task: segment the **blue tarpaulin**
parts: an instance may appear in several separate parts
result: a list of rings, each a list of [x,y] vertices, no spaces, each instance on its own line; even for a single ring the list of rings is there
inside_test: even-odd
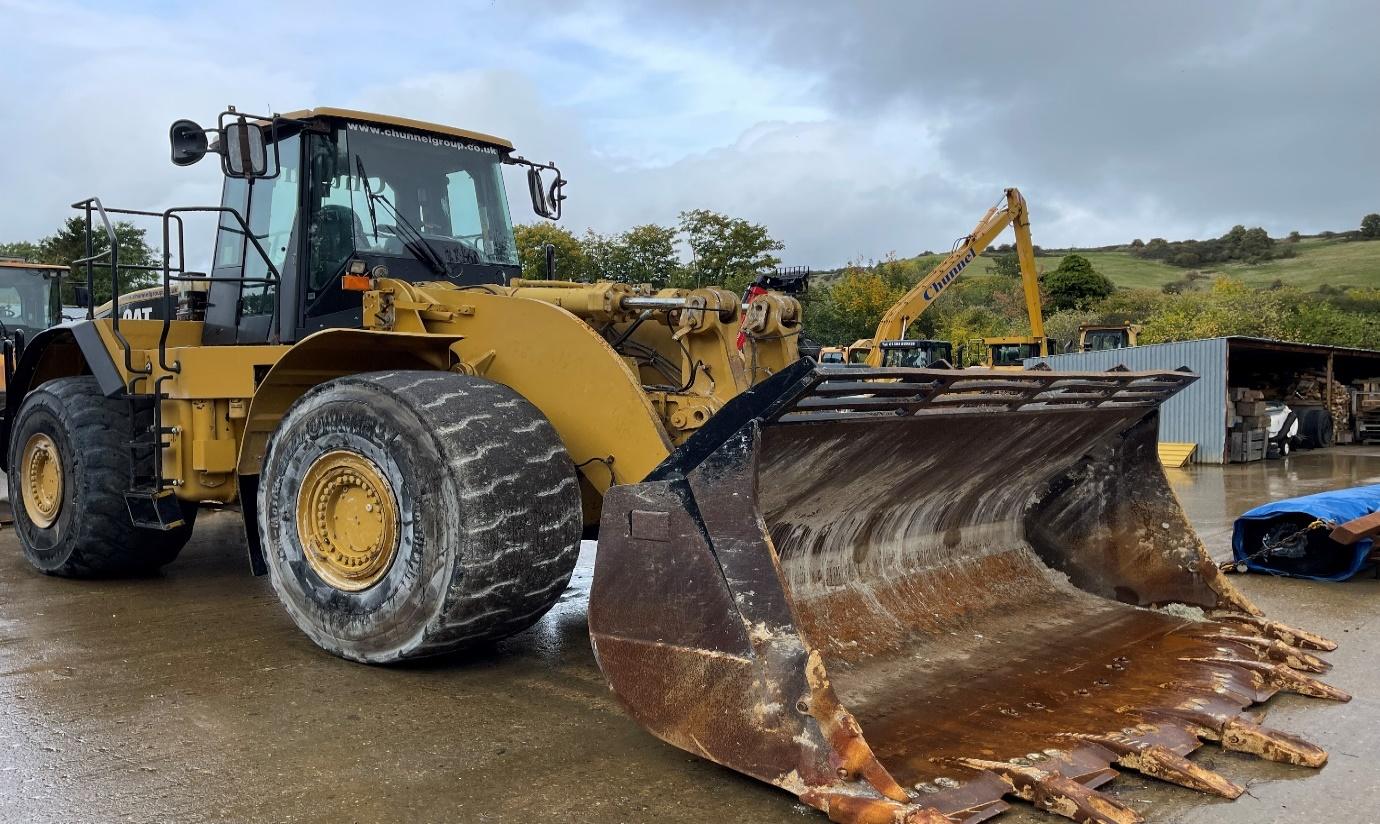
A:
[[[1309,528],[1317,521],[1338,525],[1380,510],[1380,484],[1321,493],[1269,503],[1250,510],[1236,519],[1233,536],[1233,556],[1238,563],[1244,561],[1250,570],[1272,574],[1331,581],[1344,580],[1367,568],[1374,540],[1365,538],[1350,546],[1340,545],[1326,537],[1331,528]],[[1265,542],[1286,543],[1296,536],[1291,545],[1296,552],[1263,552]]]

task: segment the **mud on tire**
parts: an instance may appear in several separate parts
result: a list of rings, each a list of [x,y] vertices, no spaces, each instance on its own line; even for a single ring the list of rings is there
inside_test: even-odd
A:
[[[582,523],[579,492],[573,464],[553,427],[536,408],[510,388],[480,378],[426,371],[363,373],[332,380],[309,391],[288,410],[267,448],[259,490],[260,533],[272,584],[292,619],[318,646],[343,657],[371,664],[437,654],[510,635],[531,626],[554,605],[568,583],[578,554]],[[363,458],[388,487],[397,510],[395,550],[388,567],[364,588],[352,591],[332,584],[317,561],[309,560],[297,519],[305,481],[310,488],[313,466],[343,453],[351,462]]]
[[[78,376],[48,381],[27,395],[12,426],[8,460],[8,478],[15,528],[25,555],[36,568],[48,574],[70,577],[102,577],[148,574],[174,560],[191,535],[197,510],[195,504],[183,504],[183,526],[167,531],[138,528],[131,523],[123,496],[130,484],[131,455],[128,446],[133,429],[126,401],[104,397],[94,376]],[[47,436],[55,448],[62,478],[61,499],[51,523],[40,525],[24,507],[24,449],[35,436]]]

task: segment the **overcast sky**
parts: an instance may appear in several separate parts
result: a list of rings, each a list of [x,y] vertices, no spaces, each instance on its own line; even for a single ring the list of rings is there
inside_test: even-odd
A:
[[[1380,2],[1290,2],[772,2],[697,0],[682,2],[245,2],[201,4],[167,2],[0,0],[0,241],[32,239],[52,231],[75,199],[98,193],[107,204],[150,208],[217,201],[220,175],[212,162],[178,169],[168,162],[167,126],[181,116],[208,123],[228,104],[256,112],[332,105],[391,113],[507,136],[529,157],[557,160],[570,180],[566,227],[613,232],[644,222],[672,223],[683,208],[710,208],[764,223],[786,244],[785,262],[818,266],[949,247],[1010,184],[1020,186],[1031,203],[1035,241],[1044,246],[1097,245],[1160,236],[1172,239],[1220,234],[1236,223],[1261,224],[1273,234],[1355,227],[1364,213],[1380,210],[1376,156],[1380,141]],[[532,221],[524,193],[510,183],[515,219]]]

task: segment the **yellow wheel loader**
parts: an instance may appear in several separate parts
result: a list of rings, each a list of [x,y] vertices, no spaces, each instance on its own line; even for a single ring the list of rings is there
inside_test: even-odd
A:
[[[537,213],[558,217],[565,183],[553,165],[527,162],[503,139],[439,125],[331,108],[265,117],[226,111],[212,130],[181,120],[171,129],[175,163],[217,153],[226,179],[221,206],[142,213],[79,202],[92,231],[108,230],[111,215],[146,215],[163,222],[165,303],[183,282],[206,284],[206,302],[138,321],[111,314],[35,335],[11,375],[6,458],[11,485],[23,491],[15,526],[26,557],[45,573],[79,576],[137,573],[171,562],[191,532],[199,502],[239,502],[255,572],[266,572],[292,620],[324,650],[364,663],[398,662],[516,633],[536,622],[566,588],[582,534],[599,537],[587,619],[598,664],[631,716],[664,741],[789,791],[836,822],[978,822],[1021,800],[1080,822],[1136,822],[1138,813],[1095,789],[1126,768],[1222,797],[1240,794],[1241,786],[1185,757],[1205,741],[1292,765],[1321,766],[1327,753],[1243,712],[1281,690],[1343,701],[1347,695],[1315,678],[1331,641],[1267,620],[1211,563],[1170,490],[1156,456],[1157,407],[1195,379],[1184,372],[1073,373],[825,366],[795,356],[801,306],[778,292],[742,298],[718,288],[654,291],[624,284],[520,280],[501,169],[522,164]],[[183,216],[200,210],[221,221],[209,273],[188,272],[180,241]],[[81,263],[119,271],[119,248],[111,233],[111,250]]]

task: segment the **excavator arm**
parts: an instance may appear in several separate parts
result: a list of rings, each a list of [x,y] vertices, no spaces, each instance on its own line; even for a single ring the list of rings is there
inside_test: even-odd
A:
[[[960,240],[951,252],[883,315],[872,338],[867,363],[874,366],[881,365],[881,341],[903,339],[909,326],[958,276],[981,253],[1010,225],[1014,228],[1018,261],[1033,338],[1044,339],[1041,299],[1026,202],[1017,188],[1007,188],[1005,192],[1005,204],[992,206],[977,224],[972,232]]]

